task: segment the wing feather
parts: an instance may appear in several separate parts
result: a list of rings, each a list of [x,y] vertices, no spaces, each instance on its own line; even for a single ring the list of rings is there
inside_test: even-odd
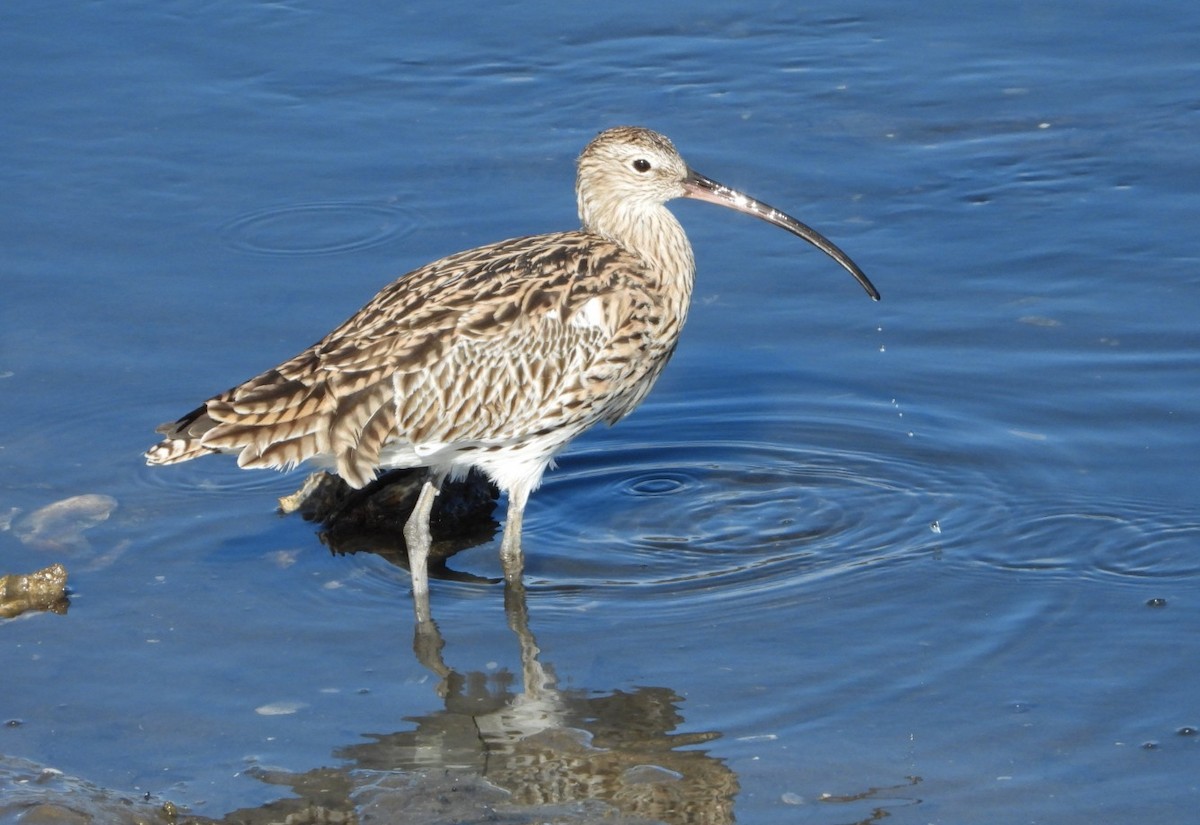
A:
[[[354,487],[370,482],[389,444],[511,444],[547,428],[566,427],[576,432],[600,419],[620,418],[644,393],[627,391],[645,377],[648,352],[655,347],[656,305],[645,262],[614,243],[580,232],[515,239],[451,256],[418,269],[390,284],[350,319],[301,354],[210,400],[184,418],[160,428],[168,438],[146,454],[150,463],[172,463],[215,451],[238,453],[240,466],[285,468],[322,456]]]

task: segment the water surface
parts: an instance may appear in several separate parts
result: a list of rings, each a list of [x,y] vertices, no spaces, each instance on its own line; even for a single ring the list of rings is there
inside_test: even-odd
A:
[[[6,795],[59,793],[96,822],[110,819],[100,800],[149,796],[212,819],[312,795],[331,776],[357,776],[351,808],[385,810],[395,786],[446,769],[505,789],[514,819],[591,796],[632,816],[763,823],[1184,821],[1195,812],[1200,761],[1200,519],[1194,477],[1200,458],[1198,107],[1195,5],[1004,3],[973,9],[866,2],[736,9],[713,3],[590,6],[415,4],[10,3],[0,15],[4,96],[0,281],[0,574],[67,564],[73,593],[67,615],[29,615],[0,624],[0,750]],[[783,233],[704,204],[677,205],[700,264],[693,308],[680,348],[649,401],[625,423],[580,438],[534,497],[526,519],[526,592],[470,581],[435,582],[431,600],[444,648],[414,637],[407,573],[373,554],[331,555],[308,524],[273,512],[303,476],[244,472],[219,459],[151,471],[140,464],[155,425],[312,343],[397,274],[446,253],[511,236],[574,227],[573,158],[595,131],[624,122],[667,132],[695,168],[794,213],[846,248],[885,295],[873,305],[837,265]],[[29,519],[45,506],[81,495],[111,497],[116,506],[80,529],[30,540]],[[495,541],[457,554],[450,566],[483,579],[500,575]],[[556,814],[586,820],[600,809],[574,807]],[[414,800],[438,795],[418,781]]]

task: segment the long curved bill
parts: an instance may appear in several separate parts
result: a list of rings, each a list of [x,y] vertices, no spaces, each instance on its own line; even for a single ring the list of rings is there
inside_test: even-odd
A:
[[[857,265],[843,251],[817,231],[775,208],[689,169],[687,178],[683,182],[686,197],[712,203],[754,216],[794,234],[821,250],[834,259],[853,276],[873,300],[880,300],[880,293]]]

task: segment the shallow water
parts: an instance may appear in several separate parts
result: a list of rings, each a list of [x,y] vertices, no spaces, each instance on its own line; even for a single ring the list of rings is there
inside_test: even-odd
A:
[[[999,3],[975,10],[867,2],[743,11],[706,3],[590,7],[356,4],[352,12],[289,4],[10,3],[0,15],[5,92],[0,335],[0,574],[67,564],[71,609],[0,622],[1,788],[28,793],[26,762],[64,772],[60,790],[93,821],[107,821],[93,791],[163,800],[213,819],[307,793],[295,777],[323,767],[359,770],[358,808],[395,777],[443,767],[487,778],[529,807],[587,796],[671,822],[700,809],[709,821],[844,823],[1186,821],[1197,807],[1200,770],[1200,518],[1194,476],[1200,461],[1200,257],[1194,4]],[[572,160],[592,133],[625,121],[667,132],[695,168],[792,212],[849,251],[885,296],[873,305],[837,265],[783,233],[707,205],[678,204],[700,265],[694,304],[680,349],[649,400],[628,421],[577,440],[533,499],[525,527],[527,593],[471,581],[436,581],[431,602],[445,648],[414,642],[407,573],[370,554],[331,555],[308,524],[272,511],[303,477],[244,472],[219,459],[152,471],[140,464],[155,425],[311,343],[398,273],[449,252],[501,238],[575,226]],[[113,499],[57,534],[29,529],[41,509],[80,495]],[[449,566],[477,577],[500,576],[495,541],[457,554]]]

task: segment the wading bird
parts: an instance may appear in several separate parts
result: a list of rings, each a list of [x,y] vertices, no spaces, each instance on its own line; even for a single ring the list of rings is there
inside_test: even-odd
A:
[[[642,402],[673,352],[688,311],[695,271],[692,248],[666,201],[690,197],[747,213],[795,234],[832,257],[877,301],[880,294],[852,260],[822,235],[779,210],[691,170],[667,138],[646,128],[616,127],[598,134],[578,158],[576,189],[582,229],[509,240],[458,253],[418,268],[388,285],[351,318],[301,354],[209,400],[180,419],[157,428],[166,438],[145,453],[148,464],[172,464],[212,453],[233,453],[243,468],[290,468],[304,462],[330,469],[355,488],[362,488],[383,468],[426,467],[429,473],[404,529],[415,596],[428,599],[429,513],[443,481],[479,468],[507,495],[507,514],[500,550],[508,580],[521,577],[521,525],[527,501],[556,454],[580,433],[599,422],[615,423]]]

